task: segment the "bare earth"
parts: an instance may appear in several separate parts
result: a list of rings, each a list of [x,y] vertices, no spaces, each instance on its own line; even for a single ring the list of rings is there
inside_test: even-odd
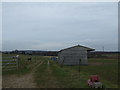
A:
[[[34,77],[33,79],[34,73],[37,67],[41,64],[43,63],[41,63],[39,64],[34,68],[32,70],[30,73],[23,75],[20,76],[16,75],[3,76],[2,79],[2,87],[5,88],[38,88],[35,82],[34,81]]]

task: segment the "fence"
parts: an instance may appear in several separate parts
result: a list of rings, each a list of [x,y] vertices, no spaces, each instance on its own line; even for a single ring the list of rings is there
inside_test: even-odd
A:
[[[13,70],[17,70],[19,66],[18,61],[19,58],[15,56],[11,57],[2,57],[2,70],[4,71]]]

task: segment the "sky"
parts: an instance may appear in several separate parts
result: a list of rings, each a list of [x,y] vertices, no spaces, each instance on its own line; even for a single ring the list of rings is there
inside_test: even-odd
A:
[[[118,3],[116,2],[70,2],[63,3],[57,2],[56,3],[50,2],[43,2],[45,3],[39,2],[18,2],[5,2],[3,3],[2,4],[2,49],[3,51],[10,50],[16,50],[14,49],[23,50],[49,50],[53,51],[56,50],[58,51],[65,48],[77,45],[81,45],[93,48],[97,51],[102,51],[104,46],[104,51],[117,51],[118,49]]]
[[[2,50],[2,3],[0,3],[0,50]]]

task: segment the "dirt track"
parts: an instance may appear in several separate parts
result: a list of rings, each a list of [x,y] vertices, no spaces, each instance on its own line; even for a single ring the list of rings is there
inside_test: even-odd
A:
[[[34,67],[30,73],[23,75],[20,76],[16,75],[3,76],[2,79],[2,87],[5,88],[39,88],[36,86],[36,82],[35,84],[33,76],[35,71],[38,66],[42,64],[42,62],[40,63],[35,67]]]

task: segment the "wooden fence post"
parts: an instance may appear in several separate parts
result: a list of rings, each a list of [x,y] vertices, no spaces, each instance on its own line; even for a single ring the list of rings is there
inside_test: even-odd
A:
[[[20,60],[18,56],[16,60],[18,61],[16,61],[17,63],[17,69],[19,69],[19,60]]]

